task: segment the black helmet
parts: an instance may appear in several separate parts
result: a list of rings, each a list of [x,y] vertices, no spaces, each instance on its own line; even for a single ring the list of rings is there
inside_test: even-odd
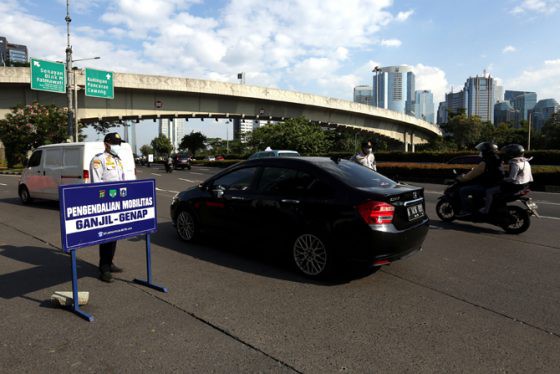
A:
[[[480,143],[475,147],[479,152],[486,153],[496,153],[498,149],[497,145],[496,145],[491,142],[484,142]]]
[[[510,144],[501,148],[501,152],[508,158],[513,158],[522,156],[524,154],[525,150],[523,146],[518,144]]]

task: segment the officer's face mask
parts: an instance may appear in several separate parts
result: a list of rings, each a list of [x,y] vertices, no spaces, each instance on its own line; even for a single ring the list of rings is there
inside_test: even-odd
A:
[[[118,156],[120,151],[121,151],[121,145],[119,144],[111,144],[110,147],[110,151],[113,155]]]

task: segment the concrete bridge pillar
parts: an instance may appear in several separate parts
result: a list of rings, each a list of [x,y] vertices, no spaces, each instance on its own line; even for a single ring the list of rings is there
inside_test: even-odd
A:
[[[408,152],[408,135],[407,131],[404,131],[403,136],[404,148],[404,152]]]
[[[411,131],[410,136],[411,152],[414,153],[415,153],[415,147],[414,136],[414,132],[412,132]]]

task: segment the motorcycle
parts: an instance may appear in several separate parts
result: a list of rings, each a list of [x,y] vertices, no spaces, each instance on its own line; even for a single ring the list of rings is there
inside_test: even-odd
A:
[[[454,182],[444,190],[443,196],[440,196],[436,205],[436,212],[439,218],[445,222],[451,222],[455,220],[460,220],[478,223],[488,223],[502,228],[506,233],[513,234],[519,234],[524,232],[530,227],[530,216],[539,217],[537,210],[537,205],[528,195],[530,190],[527,186],[523,190],[513,193],[499,193],[495,196],[491,207],[487,215],[478,211],[484,206],[484,199],[476,199],[469,195],[470,214],[466,216],[456,217],[456,215],[461,209],[461,201],[459,193],[459,189],[466,184],[458,182]],[[524,206],[509,204],[517,201],[521,202]]]
[[[173,169],[173,164],[167,161],[165,163],[165,171],[168,173],[172,173]]]

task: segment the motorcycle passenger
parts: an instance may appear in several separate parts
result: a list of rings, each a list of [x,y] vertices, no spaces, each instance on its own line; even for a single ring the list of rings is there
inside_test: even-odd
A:
[[[497,193],[510,194],[514,194],[524,189],[529,183],[533,181],[531,166],[529,162],[532,158],[528,159],[524,157],[524,147],[518,144],[510,144],[501,148],[501,152],[509,165],[509,175],[505,177],[501,185],[491,188],[486,191],[486,202],[485,207],[480,210],[481,213],[486,214],[488,213],[491,207],[494,197]]]
[[[461,211],[456,215],[458,218],[467,216],[471,214],[469,203],[469,194],[476,198],[481,198],[485,195],[486,189],[499,185],[503,178],[503,172],[502,163],[497,153],[497,146],[490,142],[483,142],[474,147],[477,149],[482,160],[479,164],[466,174],[458,176],[457,180],[462,183],[469,183],[459,189],[459,193],[461,201]]]

